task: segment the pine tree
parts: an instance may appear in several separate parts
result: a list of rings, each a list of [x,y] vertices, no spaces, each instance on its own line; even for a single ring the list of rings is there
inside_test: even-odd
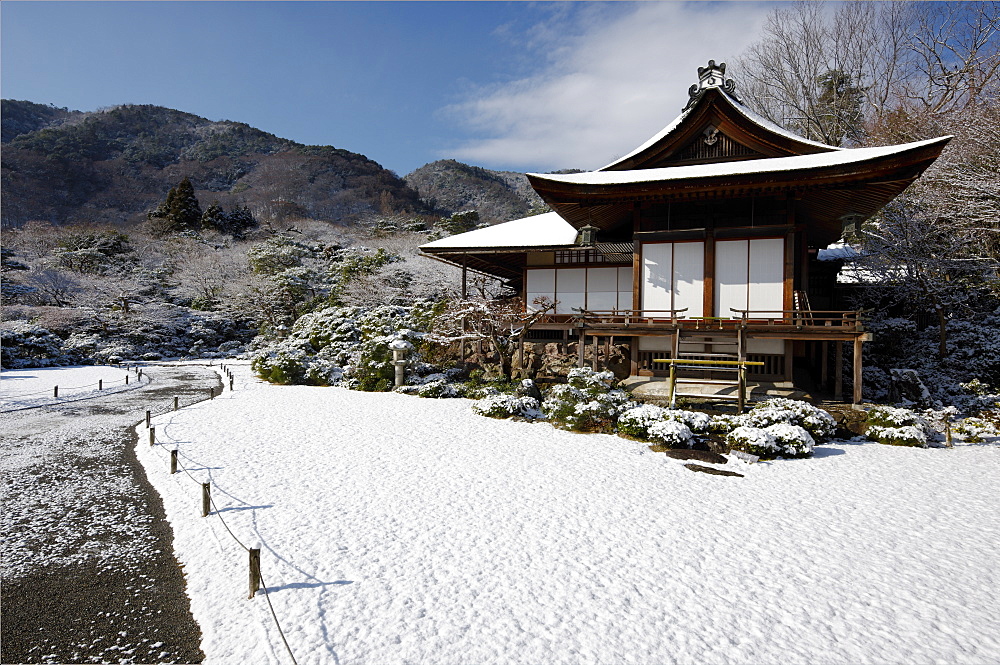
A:
[[[217,202],[213,202],[202,215],[200,220],[202,229],[211,229],[225,232],[228,225],[228,216]]]

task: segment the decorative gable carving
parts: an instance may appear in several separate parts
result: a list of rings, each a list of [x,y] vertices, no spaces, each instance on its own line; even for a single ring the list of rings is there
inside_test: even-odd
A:
[[[683,148],[668,159],[666,163],[723,161],[767,157],[761,153],[734,140],[710,124],[705,130]]]

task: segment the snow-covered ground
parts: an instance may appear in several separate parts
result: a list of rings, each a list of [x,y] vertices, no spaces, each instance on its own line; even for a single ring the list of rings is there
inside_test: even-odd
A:
[[[996,563],[1000,534],[1000,446],[970,445],[947,449],[910,449],[847,441],[821,446],[813,459],[725,465],[746,474],[743,479],[694,473],[642,444],[607,435],[583,435],[556,430],[548,425],[494,420],[474,415],[465,399],[440,400],[339,389],[264,385],[238,366],[235,391],[154,420],[160,444],[151,448],[141,425],[138,455],[165,504],[209,663],[290,663],[263,595],[247,599],[247,556],[220,520],[247,546],[260,545],[268,595],[299,663],[379,664],[404,663],[995,663],[1000,661],[1000,568]],[[199,482],[209,480],[220,513],[202,519]],[[190,474],[168,475],[168,451],[175,446]]]
[[[38,368],[0,371],[0,411],[12,410],[50,405],[97,395],[101,392],[115,392],[136,388],[141,385],[134,371],[106,365],[89,366]],[[59,390],[57,399],[54,389],[57,385]]]

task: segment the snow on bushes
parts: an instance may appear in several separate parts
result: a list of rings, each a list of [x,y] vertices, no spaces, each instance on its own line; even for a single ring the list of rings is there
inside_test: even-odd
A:
[[[806,402],[783,398],[773,398],[757,404],[744,417],[742,424],[754,427],[763,428],[780,423],[798,426],[805,429],[815,441],[821,442],[830,439],[836,431],[836,422],[829,413]]]
[[[6,369],[15,369],[33,367],[63,366],[75,364],[76,356],[63,349],[61,339],[47,329],[25,321],[11,321],[3,323],[0,329],[0,366]]]
[[[688,426],[679,420],[674,420],[669,419],[656,422],[648,426],[648,438],[670,447],[690,447],[693,442],[694,434]]]
[[[706,433],[711,423],[711,417],[704,413],[675,409],[670,409],[648,404],[642,404],[624,412],[619,416],[617,424],[617,432],[630,437],[647,440],[657,440],[669,445],[664,438],[664,432],[674,432],[675,428],[660,425],[666,422],[683,425],[687,433],[686,437],[681,436],[681,445],[688,445],[693,435]],[[660,434],[654,435],[653,430],[654,425],[658,426],[657,430]],[[678,436],[669,435],[674,438]]]
[[[528,419],[537,419],[543,416],[539,408],[539,404],[537,400],[531,397],[520,397],[508,394],[499,394],[485,397],[473,403],[472,408],[473,412],[485,416],[495,418],[505,418],[518,417]]]
[[[987,438],[997,437],[1000,433],[994,425],[990,422],[981,418],[973,417],[969,417],[959,422],[952,428],[952,432],[964,441],[970,443],[981,443]]]
[[[409,357],[408,371],[412,377],[416,368],[431,370],[435,368],[421,362],[420,350],[431,315],[436,304],[419,300],[411,306],[347,307],[329,307],[303,316],[298,319],[285,339],[260,349],[252,359],[252,369],[263,379],[277,383],[302,383],[312,385],[337,385],[371,391],[387,391],[393,388],[395,371],[391,343],[397,340],[405,340],[417,348]],[[426,390],[429,397],[434,388]]]
[[[868,413],[868,426],[865,434],[871,440],[888,445],[916,447],[928,447],[929,427],[925,420],[910,409],[881,406],[871,409]]]
[[[613,430],[616,421],[621,413],[635,405],[623,390],[611,388],[615,378],[610,371],[596,372],[588,368],[577,368],[570,371],[567,377],[568,383],[555,386],[548,391],[541,406],[542,413],[557,426],[576,431],[599,432],[609,432]]]
[[[814,441],[811,435],[802,427],[785,423],[776,423],[766,427],[738,426],[726,435],[726,442],[732,450],[742,451],[766,459],[779,456],[802,457],[812,454]]]

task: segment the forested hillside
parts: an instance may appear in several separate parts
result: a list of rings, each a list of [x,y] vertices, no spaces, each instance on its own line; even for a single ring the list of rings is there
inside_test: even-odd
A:
[[[409,186],[418,191],[422,200],[431,208],[441,213],[451,214],[468,210],[476,210],[484,222],[493,223],[515,219],[547,209],[539,196],[530,186],[524,174],[506,171],[493,171],[451,160],[440,160],[428,164],[406,175],[404,179]]]
[[[207,204],[218,201],[225,209],[247,205],[259,219],[277,222],[290,217],[306,217],[350,224],[366,215],[424,211],[418,195],[397,176],[365,156],[330,146],[307,146],[269,134],[239,122],[209,120],[195,115],[153,105],[125,105],[86,114],[22,101],[3,100],[2,224],[14,228],[34,219],[58,224],[103,223],[133,225],[146,220],[146,215],[181,178],[189,177],[200,199]]]

